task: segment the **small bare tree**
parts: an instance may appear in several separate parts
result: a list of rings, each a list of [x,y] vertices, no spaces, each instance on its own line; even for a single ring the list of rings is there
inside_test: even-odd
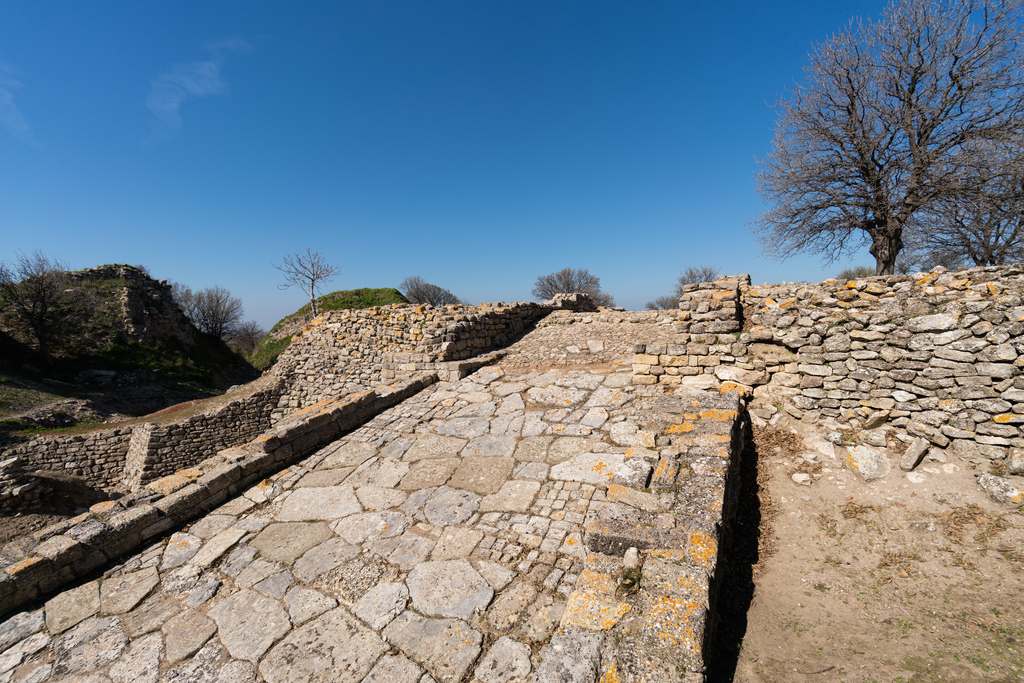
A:
[[[340,273],[340,268],[329,264],[320,252],[314,252],[309,247],[304,254],[297,253],[284,256],[283,265],[271,264],[284,274],[285,283],[277,286],[282,290],[295,286],[299,287],[309,295],[310,304],[313,316],[317,316],[316,294],[323,284],[330,282]]]
[[[678,299],[684,294],[684,285],[715,281],[719,275],[720,270],[712,266],[703,264],[696,266],[689,266],[685,268],[677,279],[677,282],[673,291],[676,297],[676,304],[673,308],[678,305]]]
[[[0,311],[17,327],[21,327],[36,342],[39,354],[47,366],[53,363],[52,350],[61,335],[71,333],[70,324],[85,318],[87,314],[81,288],[73,287],[68,274],[68,266],[57,259],[52,259],[37,251],[30,255],[20,254],[12,265],[0,261]]]
[[[244,315],[242,301],[238,298],[232,296],[229,290],[220,286],[213,286],[194,293],[191,297],[190,307],[192,311],[190,318],[200,331],[225,340],[233,337],[241,324]]]
[[[973,144],[1007,139],[1019,130],[1024,112],[1024,53],[1021,49],[1021,0],[907,0],[890,4],[878,21],[854,21],[848,30],[813,49],[803,82],[776,104],[779,116],[771,152],[762,160],[758,178],[759,191],[770,207],[753,225],[768,255],[781,259],[802,251],[817,252],[830,263],[867,243],[876,261],[876,274],[892,274],[907,231],[925,224],[914,220],[924,208],[961,193],[971,180],[965,170],[962,149]]]
[[[261,341],[266,335],[266,331],[257,321],[247,321],[238,325],[229,343],[235,350],[244,355],[247,356],[253,353]]]
[[[678,308],[679,304],[679,298],[671,295],[658,297],[652,301],[647,302],[644,307],[648,310],[669,310]]]
[[[588,295],[595,304],[599,306],[611,307],[616,306],[613,297],[609,294],[602,291],[600,287],[600,278],[589,273],[587,269],[565,268],[554,273],[538,277],[532,292],[534,297],[543,300],[551,299],[557,294],[583,293]]]
[[[426,282],[421,276],[411,276],[404,279],[399,286],[400,291],[411,304],[427,304],[435,306],[451,305],[464,303],[461,299],[448,290]]]

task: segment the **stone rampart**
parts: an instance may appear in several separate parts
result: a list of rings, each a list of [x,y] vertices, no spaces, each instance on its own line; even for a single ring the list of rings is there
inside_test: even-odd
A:
[[[797,417],[810,410],[860,429],[894,428],[943,448],[950,446],[962,457],[970,461],[1007,459],[1010,449],[1024,446],[1019,426],[1024,422],[1024,378],[1019,374],[1024,361],[1024,268],[1018,265],[947,272],[940,268],[928,273],[818,283],[751,286],[747,276],[686,287],[678,333],[658,343],[636,345],[633,383],[704,386],[733,382],[752,387],[766,385],[787,401],[786,409]]]
[[[223,450],[193,466],[157,480],[120,499],[94,505],[89,512],[41,530],[6,548],[7,552],[19,552],[23,557],[0,570],[0,616],[44,594],[51,592],[134,550],[143,542],[190,521],[357,426],[437,381],[435,375],[426,375],[347,396],[324,399],[298,411],[248,443]]]

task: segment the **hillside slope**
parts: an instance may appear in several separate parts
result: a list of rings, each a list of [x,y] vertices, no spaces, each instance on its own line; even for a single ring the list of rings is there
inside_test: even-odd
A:
[[[307,304],[294,313],[278,321],[260,343],[249,359],[254,366],[262,370],[268,369],[286,347],[290,344],[292,337],[298,334],[313,318],[311,307]],[[407,299],[395,288],[361,288],[352,290],[342,290],[329,293],[317,299],[318,311],[342,309],[358,309],[393,304],[408,304]]]
[[[147,413],[183,401],[219,394],[229,387],[255,379],[260,373],[221,340],[199,332],[174,303],[168,283],[155,280],[137,266],[109,265],[66,274],[79,313],[62,322],[47,359],[41,355],[33,337],[10,315],[0,319],[0,442],[24,431],[70,426]]]

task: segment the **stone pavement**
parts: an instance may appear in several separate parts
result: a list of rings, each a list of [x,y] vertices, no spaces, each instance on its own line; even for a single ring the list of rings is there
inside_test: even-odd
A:
[[[525,367],[530,347],[521,341],[501,367],[486,367],[460,382],[436,384],[357,429],[87,583],[53,596],[42,608],[13,615],[0,625],[0,681],[109,683],[216,682],[482,683],[701,680],[703,646],[714,589],[718,542],[737,430],[738,400],[735,394],[666,395],[661,387],[631,387],[628,363],[611,370]],[[603,353],[582,339],[586,353]],[[564,338],[587,330],[566,329]]]

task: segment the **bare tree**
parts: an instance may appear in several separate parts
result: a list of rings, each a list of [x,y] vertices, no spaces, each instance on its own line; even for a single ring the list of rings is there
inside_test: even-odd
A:
[[[609,294],[602,291],[600,287],[600,278],[589,273],[588,269],[579,269],[565,268],[559,271],[543,276],[539,276],[532,291],[534,297],[543,300],[551,299],[557,294],[583,293],[588,295],[595,304],[599,306],[611,307],[616,306],[613,297]]]
[[[304,254],[297,253],[284,256],[283,265],[271,264],[277,269],[284,273],[285,284],[277,286],[283,290],[293,286],[298,286],[309,295],[311,309],[313,315],[317,316],[316,293],[322,285],[333,280],[340,272],[340,268],[329,264],[320,252],[314,252],[309,247]]]
[[[230,344],[235,350],[247,356],[253,353],[261,341],[267,334],[266,330],[257,321],[247,321],[238,325],[231,338]]]
[[[400,291],[411,304],[428,304],[438,306],[466,303],[448,290],[426,282],[420,276],[411,276],[404,279],[399,286]]]
[[[232,338],[239,329],[244,315],[242,302],[239,298],[231,296],[230,291],[223,287],[215,286],[194,292],[189,287],[176,283],[172,283],[172,295],[185,314],[200,331],[224,339]]]
[[[753,225],[768,254],[781,259],[800,251],[816,252],[830,263],[867,243],[876,261],[876,274],[892,274],[904,241],[904,230],[915,228],[912,219],[925,207],[962,191],[967,182],[960,153],[966,144],[1008,139],[1024,117],[1024,78],[1020,42],[1021,0],[909,0],[888,5],[879,21],[855,20],[847,31],[814,48],[802,83],[777,103],[779,117],[770,154],[762,160],[758,178],[759,192],[771,207]]]
[[[712,266],[703,264],[696,266],[689,266],[685,268],[678,278],[673,292],[676,298],[676,304],[673,308],[678,307],[678,299],[684,294],[684,285],[706,282],[712,282],[719,276],[720,270]]]
[[[72,288],[66,264],[36,251],[32,255],[20,254],[12,265],[0,261],[0,311],[16,326],[23,327],[36,342],[40,356],[47,365],[53,365],[52,348],[61,334],[69,331],[68,324],[85,316],[81,301],[75,297],[80,288]]]
[[[658,297],[651,301],[647,302],[644,307],[648,310],[669,310],[678,308],[679,304],[679,298],[672,295],[667,295],[665,296]]]
[[[922,260],[950,268],[950,264],[965,264],[969,262],[976,266],[1002,265],[1024,259],[1024,133],[1010,143],[984,143],[967,147],[963,152],[965,172],[968,181],[963,191],[942,198],[925,209],[927,227],[914,235],[907,243]]]

